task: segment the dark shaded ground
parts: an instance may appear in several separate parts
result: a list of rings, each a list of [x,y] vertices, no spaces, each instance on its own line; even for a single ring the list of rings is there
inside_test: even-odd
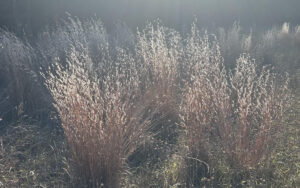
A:
[[[61,132],[58,128],[41,127],[37,122],[25,123],[19,121],[8,126],[4,132],[1,132],[0,139],[1,144],[0,149],[0,187],[42,187],[40,188],[49,187],[68,187],[69,182],[68,165],[66,155],[66,146],[64,142],[64,138]]]

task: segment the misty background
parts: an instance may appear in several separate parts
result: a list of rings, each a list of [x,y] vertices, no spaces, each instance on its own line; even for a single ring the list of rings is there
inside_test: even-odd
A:
[[[300,17],[300,0],[115,0],[111,1],[99,0],[8,0],[0,0],[0,26],[19,35],[26,33],[27,36],[33,36],[40,32],[45,26],[53,24],[65,17],[67,12],[81,19],[100,17],[103,22],[105,27],[110,30],[115,22],[121,21],[126,23],[133,30],[149,21],[159,18],[164,24],[177,30],[183,32],[188,28],[196,17],[200,27],[214,28],[215,27],[231,27],[234,21],[238,21],[243,28],[264,29],[276,25],[280,25],[284,22],[288,22],[293,25],[299,23]]]

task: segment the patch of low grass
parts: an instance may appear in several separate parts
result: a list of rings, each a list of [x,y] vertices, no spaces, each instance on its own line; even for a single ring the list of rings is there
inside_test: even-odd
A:
[[[1,132],[0,136],[2,145],[0,151],[0,187],[66,187],[70,187],[70,178],[68,174],[68,160],[67,147],[62,132],[58,129],[49,129],[49,127],[42,128],[37,122],[25,123],[16,122],[9,125],[5,132]]]

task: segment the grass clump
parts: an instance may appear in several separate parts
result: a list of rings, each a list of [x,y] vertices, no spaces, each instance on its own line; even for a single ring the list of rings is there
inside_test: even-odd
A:
[[[147,129],[149,129],[149,118],[143,116],[143,110],[138,102],[140,99],[137,80],[132,71],[125,72],[118,69],[120,67],[106,69],[111,73],[100,82],[86,67],[91,61],[88,55],[74,50],[67,58],[67,64],[66,69],[59,64],[55,64],[56,73],[49,72],[46,82],[55,102],[55,106],[57,110],[63,126],[70,148],[72,160],[75,167],[74,169],[77,185],[91,187],[120,187],[122,170],[128,157],[146,137]]]
[[[208,164],[216,165],[215,162],[221,159],[216,156],[222,156],[226,159],[225,161],[230,168],[235,169],[241,168],[250,169],[256,168],[258,164],[266,160],[271,153],[274,146],[274,142],[278,136],[284,125],[283,118],[290,105],[291,96],[288,87],[288,81],[287,76],[278,81],[279,76],[272,72],[266,67],[263,67],[261,71],[257,70],[255,62],[248,55],[242,55],[237,61],[235,69],[231,72],[227,73],[223,65],[223,60],[221,56],[217,45],[212,45],[205,37],[202,43],[197,43],[202,45],[198,61],[191,65],[191,80],[186,89],[182,106],[182,124],[186,131],[186,143],[190,156],[204,161]],[[197,186],[202,184],[195,182],[193,184]]]

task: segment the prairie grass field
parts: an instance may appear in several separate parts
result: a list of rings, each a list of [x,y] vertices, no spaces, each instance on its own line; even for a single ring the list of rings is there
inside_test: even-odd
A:
[[[284,22],[264,30],[259,30],[244,28],[236,21],[229,28],[217,27],[210,29],[199,27],[196,18],[185,33],[174,29],[158,19],[148,22],[134,30],[121,21],[117,23],[109,31],[99,18],[83,19],[69,15],[52,26],[43,28],[35,37],[16,34],[5,28],[0,28],[0,188],[34,187],[117,188],[145,188],[250,187],[300,187],[300,25]]]

